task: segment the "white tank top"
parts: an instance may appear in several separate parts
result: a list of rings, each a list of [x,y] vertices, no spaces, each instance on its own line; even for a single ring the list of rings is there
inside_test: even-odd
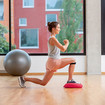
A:
[[[49,40],[48,41],[48,57],[56,59],[59,59],[60,57],[60,50],[57,46],[53,46],[49,44]],[[49,39],[52,37],[50,35]]]

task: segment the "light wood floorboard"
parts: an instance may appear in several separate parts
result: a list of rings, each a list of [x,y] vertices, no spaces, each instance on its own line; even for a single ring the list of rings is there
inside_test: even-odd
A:
[[[54,75],[52,79],[46,86],[42,86],[28,82],[26,84],[27,88],[21,88],[19,87],[17,77],[9,76],[0,76],[0,105],[105,105],[105,75],[74,75],[74,79],[77,81],[82,83],[83,84],[83,88],[81,89],[67,89],[63,88],[63,85],[66,83],[67,79],[67,75]],[[43,78],[43,76],[31,76],[29,77],[34,77]]]

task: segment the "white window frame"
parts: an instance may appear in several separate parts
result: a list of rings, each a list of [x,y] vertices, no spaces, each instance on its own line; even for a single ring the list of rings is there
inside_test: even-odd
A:
[[[45,0],[45,11],[64,11],[64,9],[47,9],[47,0]]]
[[[83,29],[78,29],[76,33],[76,34],[80,35],[78,34],[83,34]]]
[[[81,35],[79,34],[83,34],[83,31],[77,31],[76,34]]]
[[[45,19],[46,22],[45,26],[47,26],[47,15],[48,15],[50,14],[46,14],[46,19],[45,17],[46,21]],[[57,14],[55,14],[56,16],[56,22],[57,20]]]
[[[19,26],[27,26],[27,18],[23,18],[25,19],[26,19],[26,24],[21,24],[20,19],[23,19],[21,18],[19,18]]]
[[[33,6],[24,6],[24,0],[23,1],[23,8],[34,8],[35,2],[36,1],[32,0],[34,1],[33,4],[34,2]]]
[[[24,49],[39,49],[39,28],[23,28],[19,29],[19,48]],[[37,30],[38,40],[38,46],[36,47],[32,47],[34,46],[30,47],[22,47],[21,44],[21,29],[37,29],[38,31]]]

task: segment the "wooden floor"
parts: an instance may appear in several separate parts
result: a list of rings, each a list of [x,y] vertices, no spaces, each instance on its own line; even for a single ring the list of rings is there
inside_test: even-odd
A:
[[[82,83],[83,84],[83,88],[81,89],[67,89],[63,88],[63,85],[66,83],[67,77],[66,75],[54,75],[54,76],[50,82],[45,86],[42,86],[35,84],[27,82],[27,84],[26,82],[27,88],[20,88],[18,85],[17,77],[7,76],[1,76],[0,79],[0,105],[105,105],[105,75],[88,75],[90,76],[84,75],[74,75],[74,79],[77,81]],[[41,78],[44,76],[36,76],[35,77]],[[35,76],[31,76],[29,77],[33,77]]]

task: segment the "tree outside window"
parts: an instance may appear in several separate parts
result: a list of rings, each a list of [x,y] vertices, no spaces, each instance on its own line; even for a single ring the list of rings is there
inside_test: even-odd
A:
[[[82,7],[83,3],[82,5],[81,0],[63,0],[62,8],[65,10],[61,11],[60,10],[60,14],[59,18],[61,27],[60,36],[57,36],[58,40],[63,44],[63,40],[66,39],[68,39],[70,43],[66,52],[69,53],[80,53],[82,52],[83,54],[83,35],[80,35],[78,31],[81,30],[83,33],[83,5]]]

